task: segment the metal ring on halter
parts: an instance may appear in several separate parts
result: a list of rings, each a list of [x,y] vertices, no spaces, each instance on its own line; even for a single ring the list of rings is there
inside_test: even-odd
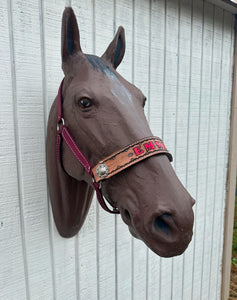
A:
[[[57,123],[57,131],[61,130],[60,129],[59,126],[61,122],[63,126],[65,123],[63,118],[61,118]]]
[[[94,184],[94,183],[98,185],[99,190],[101,190],[102,187],[102,181],[99,182],[98,184],[95,180],[94,176],[92,175],[91,179],[92,178],[92,183]],[[93,174],[93,173],[92,173]]]

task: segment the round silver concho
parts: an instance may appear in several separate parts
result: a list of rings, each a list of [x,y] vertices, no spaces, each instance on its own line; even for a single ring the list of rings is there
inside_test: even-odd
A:
[[[108,166],[107,165],[102,163],[102,164],[99,165],[96,169],[96,174],[101,178],[103,178],[107,176],[109,172]]]

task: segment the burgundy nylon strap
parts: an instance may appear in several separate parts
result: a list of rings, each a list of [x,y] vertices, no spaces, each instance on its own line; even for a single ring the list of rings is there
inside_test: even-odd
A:
[[[69,132],[65,125],[62,125],[61,134],[64,140],[73,153],[74,155],[84,168],[89,175],[91,175],[92,164],[89,162],[72,137]]]
[[[58,124],[62,121],[63,117],[62,108],[62,88],[64,80],[65,79],[63,79],[59,87],[58,94],[58,115],[57,124]]]
[[[102,208],[106,211],[115,214],[119,214],[119,213],[118,209],[114,207],[113,210],[109,209],[109,208],[106,204],[101,191],[100,186],[99,184],[94,181],[94,177],[92,171],[93,166],[92,165],[78,146],[73,138],[64,124],[64,122],[62,110],[62,87],[63,81],[62,81],[59,88],[58,95],[58,107],[57,130],[57,140],[56,144],[57,152],[57,157],[61,164],[61,152],[60,154],[62,139],[63,139],[69,148],[88,174],[89,174],[92,179],[94,188],[96,192],[97,198]]]

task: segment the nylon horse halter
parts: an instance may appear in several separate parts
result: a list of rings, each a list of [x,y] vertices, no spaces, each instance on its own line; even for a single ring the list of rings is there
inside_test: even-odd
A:
[[[57,130],[57,141],[56,145],[57,151],[57,157],[62,167],[61,148],[62,141],[64,141],[72,152],[75,157],[92,179],[92,183],[96,192],[97,198],[102,208],[109,213],[119,214],[119,210],[114,206],[112,211],[107,205],[103,197],[102,191],[101,189],[102,181],[107,179],[127,168],[151,156],[159,154],[166,154],[171,162],[172,160],[172,155],[168,151],[160,138],[152,136],[137,141],[117,151],[98,162],[96,166],[93,166],[74,140],[65,124],[63,116],[62,92],[63,80],[61,81],[58,93],[58,107]]]

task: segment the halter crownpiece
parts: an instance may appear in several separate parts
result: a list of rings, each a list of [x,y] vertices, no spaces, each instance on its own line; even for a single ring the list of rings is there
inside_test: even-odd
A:
[[[62,91],[63,79],[58,90],[58,107],[57,130],[57,156],[61,165],[61,152],[60,154],[62,140],[65,142],[76,158],[84,168],[85,170],[90,176],[97,195],[97,198],[102,208],[108,212],[118,214],[119,210],[115,207],[112,210],[108,208],[102,195],[101,186],[102,181],[105,180],[135,164],[154,155],[163,154],[167,155],[170,161],[172,161],[172,155],[168,151],[160,138],[152,136],[134,142],[101,160],[96,166],[93,166],[81,150],[71,135],[65,124],[62,108]]]

